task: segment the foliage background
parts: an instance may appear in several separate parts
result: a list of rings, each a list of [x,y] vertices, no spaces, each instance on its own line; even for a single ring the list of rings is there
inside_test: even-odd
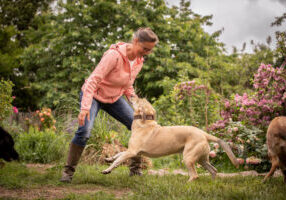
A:
[[[33,112],[44,107],[52,109],[56,119],[57,132],[63,131],[71,135],[76,127],[74,120],[78,112],[78,98],[81,86],[100,60],[103,53],[111,44],[121,41],[131,41],[133,32],[139,28],[148,26],[154,30],[158,36],[160,41],[152,53],[145,60],[144,66],[134,84],[138,95],[150,99],[157,111],[159,123],[163,125],[194,125],[206,130],[213,123],[224,118],[219,114],[223,111],[225,99],[232,99],[236,94],[241,95],[246,94],[251,95],[256,92],[253,87],[254,77],[261,63],[270,64],[274,69],[285,65],[285,31],[277,32],[275,40],[268,38],[265,44],[252,43],[254,52],[250,54],[234,48],[232,54],[226,54],[223,43],[218,40],[222,30],[210,34],[204,31],[203,25],[212,26],[212,16],[202,16],[195,13],[190,9],[191,1],[180,0],[180,7],[167,7],[163,0],[95,0],[57,1],[57,7],[52,10],[50,6],[53,0],[40,0],[10,1],[0,0],[1,11],[0,16],[0,74],[1,80],[12,81],[14,85],[12,94],[7,90],[8,96],[16,96],[12,103],[22,112]],[[96,143],[98,149],[105,141],[112,142],[116,137],[126,146],[129,133],[124,127],[100,113],[97,124],[94,128],[90,142]],[[175,86],[187,81],[195,81],[197,85],[205,85],[211,92],[207,103],[205,93],[199,90],[183,99],[179,99]],[[259,128],[263,131],[260,136],[265,142],[265,127],[253,127],[238,120],[244,128],[240,134],[245,133],[247,138],[254,129]],[[281,26],[286,18],[285,14],[274,19],[272,26]],[[271,40],[276,42],[276,49],[270,49]],[[285,115],[285,103],[279,112]],[[5,103],[11,103],[12,99],[7,99]],[[227,132],[225,126],[220,132]],[[226,139],[229,135],[220,135]]]

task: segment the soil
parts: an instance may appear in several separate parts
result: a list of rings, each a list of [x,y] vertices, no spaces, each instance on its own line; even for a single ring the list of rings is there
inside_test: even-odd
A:
[[[120,198],[129,194],[133,191],[126,189],[108,189],[104,187],[97,186],[91,185],[64,185],[62,186],[45,186],[37,188],[21,189],[8,189],[0,186],[0,199],[11,198],[18,198],[22,200],[43,199],[48,199],[46,200],[55,199],[60,199],[65,197],[70,194],[87,194],[91,195],[101,191],[106,193],[113,194],[116,198]],[[30,168],[40,173],[45,173],[47,169],[54,167],[54,165],[50,164],[26,164],[26,167]]]
[[[131,192],[131,191],[125,189],[117,190],[112,190],[101,187],[93,186],[75,187],[77,186],[63,186],[53,187],[45,186],[43,187],[31,189],[8,189],[1,187],[0,188],[0,198],[18,198],[28,200],[43,198],[46,199],[58,199],[66,197],[69,194],[89,194],[91,195],[101,191],[108,193],[114,194],[116,198],[121,198],[122,196],[127,194]]]

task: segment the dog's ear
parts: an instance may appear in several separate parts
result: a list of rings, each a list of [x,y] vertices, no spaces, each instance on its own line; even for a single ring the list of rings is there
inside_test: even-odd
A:
[[[138,106],[136,111],[140,114],[138,115],[141,115],[142,117],[143,113],[142,108],[141,106]]]

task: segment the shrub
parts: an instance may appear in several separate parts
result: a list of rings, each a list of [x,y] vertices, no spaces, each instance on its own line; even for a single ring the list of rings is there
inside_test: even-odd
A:
[[[241,121],[247,125],[256,126],[263,130],[266,130],[270,122],[274,117],[285,114],[286,110],[286,79],[283,74],[285,74],[286,70],[282,68],[275,68],[270,65],[261,64],[257,72],[254,77],[254,94],[249,94],[245,93],[241,96],[238,94],[233,95],[231,99],[224,102],[223,106],[223,110],[221,113],[223,120],[217,121],[211,128],[212,130],[217,129],[223,128],[228,122],[231,118],[234,121]]]
[[[254,168],[263,171],[269,169],[269,162],[267,161],[265,140],[266,142],[266,131],[270,122],[274,117],[285,114],[286,110],[286,80],[285,76],[286,70],[283,68],[275,68],[270,65],[261,64],[257,72],[254,76],[253,86],[254,88],[254,92],[250,94],[244,93],[242,96],[238,94],[233,95],[230,100],[225,100],[221,114],[223,119],[216,122],[209,129],[215,133],[222,132],[228,132],[235,125],[238,130],[235,134],[231,133],[224,135],[232,141],[238,143],[233,147],[237,149],[245,161],[249,164],[253,163],[255,165],[249,165]],[[241,144],[243,140],[244,144]]]
[[[158,120],[160,124],[165,125],[190,125],[207,128],[209,123],[215,122],[219,118],[218,111],[219,107],[218,107],[216,102],[218,97],[214,91],[209,87],[205,84],[201,83],[201,80],[196,80],[177,83],[169,94],[160,96],[154,103],[154,107],[155,107],[158,113]]]
[[[38,119],[40,123],[39,122],[40,126],[40,130],[51,129],[56,130],[56,129],[55,125],[56,121],[53,116],[52,112],[50,108],[43,108],[39,111],[38,109],[36,112],[36,116]]]
[[[21,133],[17,138],[15,142],[15,147],[17,151],[20,155],[20,159],[28,162],[43,163],[48,163],[58,161],[63,157],[66,152],[67,148],[67,141],[64,134],[60,133],[56,133],[52,130],[47,129],[43,131],[39,131],[34,128],[30,128],[28,132]]]
[[[231,147],[234,153],[239,159],[240,164],[248,168],[254,169],[260,171],[267,171],[269,166],[267,154],[267,148],[266,143],[265,132],[254,126],[246,126],[241,123],[243,122],[236,122],[230,121],[225,127],[219,130],[211,132],[218,137],[225,140]],[[216,144],[212,144],[214,151],[218,156],[216,156],[215,161],[218,161],[218,159],[222,158],[224,153],[222,149]]]

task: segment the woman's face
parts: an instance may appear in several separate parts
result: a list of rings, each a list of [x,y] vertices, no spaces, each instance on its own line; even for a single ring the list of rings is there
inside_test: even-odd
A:
[[[133,43],[133,47],[134,53],[135,53],[137,57],[141,57],[147,55],[151,53],[156,44],[156,42],[139,42],[137,38],[135,39],[134,39]]]

